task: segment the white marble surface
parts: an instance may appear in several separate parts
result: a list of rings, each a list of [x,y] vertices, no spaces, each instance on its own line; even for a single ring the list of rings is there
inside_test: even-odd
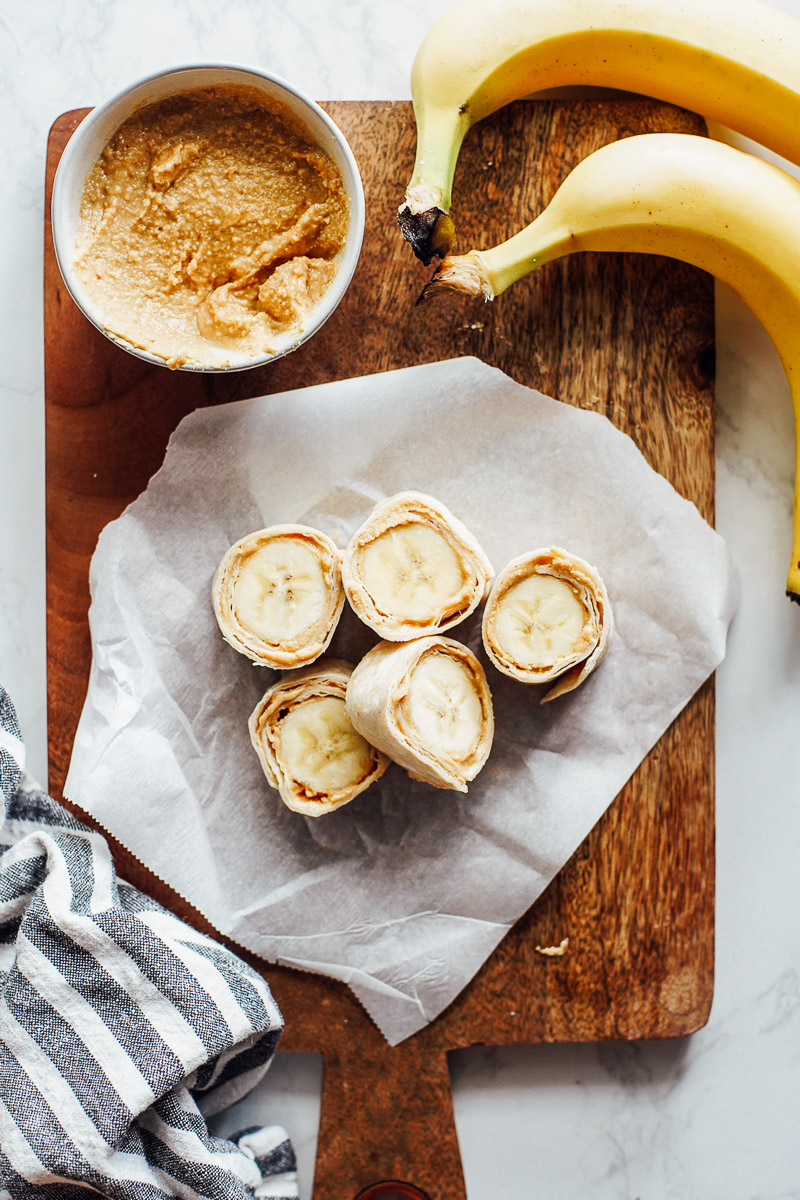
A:
[[[787,384],[770,342],[739,299],[720,287],[718,306],[718,428],[717,521],[742,574],[742,600],[717,685],[717,926],[715,999],[708,1026],[692,1037],[675,1043],[477,1049],[456,1054],[451,1061],[457,1118],[470,1200],[576,1200],[590,1195],[595,1200],[774,1200],[800,1197],[800,929],[796,862],[800,859],[800,739],[797,735],[800,697],[800,612],[783,598],[790,518],[794,436]],[[447,0],[342,0],[338,3],[230,0],[223,6],[207,0],[36,0],[0,10],[3,172],[0,187],[0,250],[2,254],[0,398],[0,678],[17,703],[34,775],[46,774],[42,333],[41,294],[43,179],[47,129],[60,111],[97,102],[128,80],[179,60],[222,58],[272,68],[321,98],[408,98],[409,69],[418,41]],[[270,1111],[285,1115],[300,1152],[304,1196],[310,1195],[318,1098],[318,1072],[312,1063],[288,1055],[269,1081]],[[800,0],[781,0],[780,6],[800,19]]]

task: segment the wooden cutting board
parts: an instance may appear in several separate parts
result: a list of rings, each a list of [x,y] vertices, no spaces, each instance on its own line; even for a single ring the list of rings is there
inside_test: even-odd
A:
[[[340,309],[306,346],[267,368],[224,377],[171,372],[140,363],[97,333],[74,307],[58,275],[50,236],[49,201],[54,171],[67,139],[88,110],[69,112],[54,122],[48,145],[44,285],[46,414],[48,707],[51,791],[60,796],[87,683],[91,654],[87,617],[89,562],[100,530],[140,493],[162,461],[169,435],[186,413],[201,406],[466,354],[478,356],[516,379],[572,404],[600,411],[631,435],[651,464],[712,521],[714,496],[713,287],[709,276],[666,258],[583,254],[548,266],[490,305],[454,296],[417,308],[414,301],[429,274],[402,241],[394,219],[414,157],[415,132],[409,103],[335,102],[325,106],[349,138],[363,175],[367,207],[366,243],[354,281]],[[407,1179],[438,1200],[465,1200],[464,1184],[453,1120],[446,1052],[472,1044],[674,1037],[690,1033],[707,1020],[713,989],[714,863],[714,692],[710,680],[688,704],[563,870],[447,1010],[421,1033],[391,1049],[344,984],[246,958],[266,974],[286,1021],[282,1049],[323,1053],[324,1079],[314,1200],[348,1200],[376,1180]],[[621,136],[650,131],[706,132],[699,118],[663,104],[623,100],[519,102],[473,129],[464,144],[454,188],[461,249],[496,242],[531,220],[573,165],[590,151]],[[199,928],[214,933],[201,917],[113,841],[119,871]],[[537,952],[567,937],[570,945],[561,958]]]

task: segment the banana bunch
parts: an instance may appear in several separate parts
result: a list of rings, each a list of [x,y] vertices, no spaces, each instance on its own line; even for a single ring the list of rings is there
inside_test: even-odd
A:
[[[584,249],[662,254],[708,270],[736,290],[771,334],[788,376],[794,407],[798,442],[791,560],[786,595],[800,601],[800,183],[765,161],[704,138],[673,134],[646,134],[595,151],[569,175],[547,208],[525,229],[498,247],[448,257],[456,233],[450,210],[453,177],[463,137],[473,124],[515,99],[535,91],[565,85],[597,85],[641,92],[691,109],[736,130],[791,161],[800,162],[800,23],[752,0],[706,0],[698,5],[668,5],[659,0],[508,0],[491,6],[479,0],[457,0],[430,32],[417,53],[411,76],[417,134],[417,158],[397,222],[418,257],[427,264],[434,255],[444,260],[420,298],[448,288],[491,299],[527,273],[558,257]]]
[[[800,448],[800,183],[774,165],[718,142],[696,136],[664,133],[634,136],[605,146],[584,158],[569,174],[549,204],[532,223],[499,246],[445,258],[423,292],[424,297],[449,289],[491,300],[528,273],[559,257],[578,251],[620,251],[659,254],[686,261],[715,275],[740,294],[771,335],[787,374],[792,396]],[[800,603],[800,460],[796,472],[792,552],[786,595]]]
[[[595,85],[637,92],[682,106],[732,128],[794,162],[800,161],[800,23],[754,0],[703,0],[698,4],[657,0],[496,0],[457,0],[433,27],[419,49],[413,65],[411,83],[417,131],[417,151],[414,169],[397,218],[403,234],[424,264],[448,253],[456,231],[450,212],[452,184],[462,140],[472,125],[509,103],[537,91],[565,85]]]

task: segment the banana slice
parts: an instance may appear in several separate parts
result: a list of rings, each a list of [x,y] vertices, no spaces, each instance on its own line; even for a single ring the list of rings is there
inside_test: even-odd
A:
[[[335,810],[355,798],[383,774],[389,760],[356,731],[346,713],[345,694],[353,666],[341,660],[323,659],[313,665],[287,675],[265,692],[249,719],[250,737],[267,780],[290,809],[313,817]]]
[[[226,641],[254,662],[281,670],[301,666],[314,661],[329,645],[344,604],[340,567],[341,553],[331,539],[319,531],[300,525],[279,525],[257,531],[241,539],[228,550],[217,568],[212,585],[212,601],[217,622]]]
[[[612,629],[612,613],[606,589],[595,567],[555,546],[515,558],[499,573],[492,586],[483,615],[482,630],[484,646],[492,662],[505,674],[529,684],[559,680],[543,697],[543,703],[574,689],[595,669],[605,654]]]
[[[342,569],[345,592],[357,616],[387,641],[406,641],[448,630],[469,615],[484,598],[493,574],[491,564],[472,534],[439,501],[417,492],[401,492],[378,506],[351,540],[345,552]]]
[[[347,711],[357,731],[416,778],[437,787],[466,792],[468,782],[479,773],[491,750],[494,728],[491,694],[480,662],[465,645],[445,637],[433,636],[402,644],[382,642],[369,651],[354,670],[347,688]]]

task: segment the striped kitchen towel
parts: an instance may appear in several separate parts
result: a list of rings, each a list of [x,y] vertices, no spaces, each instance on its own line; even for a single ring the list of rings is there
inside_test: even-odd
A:
[[[212,1136],[205,1119],[246,1095],[267,1071],[282,1029],[281,1016],[264,980],[231,952],[187,926],[137,890],[116,878],[107,843],[34,786],[24,772],[24,749],[13,705],[0,687],[0,1173],[0,1200],[77,1200],[93,1193],[118,1200],[142,1200],[298,1196],[294,1155],[283,1128],[250,1129],[231,1142]]]

